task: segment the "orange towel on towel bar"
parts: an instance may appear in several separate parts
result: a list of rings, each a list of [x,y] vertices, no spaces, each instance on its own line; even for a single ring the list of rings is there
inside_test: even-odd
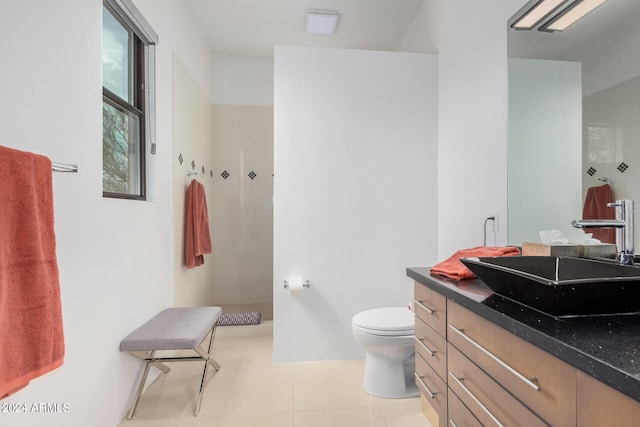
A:
[[[606,206],[610,203],[614,202],[612,189],[609,184],[605,184],[597,187],[590,187],[587,192],[585,199],[582,219],[615,219],[615,208]],[[596,228],[584,228],[584,232],[588,233],[592,233],[592,237],[599,240],[603,243],[616,243],[616,233],[615,229]]]
[[[54,219],[51,161],[45,157],[0,146],[0,399],[9,395],[24,387],[32,380],[62,365],[64,353],[64,344],[58,269],[55,248]]]
[[[459,280],[468,279],[476,277],[465,265],[460,262],[460,258],[477,257],[504,256],[509,256],[520,255],[519,249],[515,247],[494,247],[480,246],[473,248],[465,249],[456,251],[452,256],[441,262],[433,266],[430,270],[432,274],[442,275],[454,279]]]

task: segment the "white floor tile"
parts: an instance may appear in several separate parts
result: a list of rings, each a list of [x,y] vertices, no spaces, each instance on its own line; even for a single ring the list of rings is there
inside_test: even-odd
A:
[[[272,335],[238,336],[217,336],[212,355],[221,366],[220,372],[210,370],[199,417],[193,417],[202,371],[202,362],[186,362],[169,364],[171,370],[168,375],[162,375],[144,392],[133,420],[123,420],[118,427],[255,427],[259,426],[298,427],[430,427],[429,423],[422,414],[419,399],[382,399],[368,395],[363,388],[364,360],[329,361],[276,364],[272,362]]]

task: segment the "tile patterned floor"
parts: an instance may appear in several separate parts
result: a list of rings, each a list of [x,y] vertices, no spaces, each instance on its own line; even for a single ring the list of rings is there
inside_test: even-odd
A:
[[[257,336],[218,336],[214,344],[214,357],[223,368],[214,375],[210,374],[199,417],[193,416],[201,368],[201,363],[173,363],[169,374],[160,376],[143,394],[137,411],[132,420],[123,420],[118,427],[255,427],[259,426],[300,427],[431,427],[421,412],[420,399],[383,399],[370,396],[363,390],[364,360],[355,360],[272,364],[272,335]]]

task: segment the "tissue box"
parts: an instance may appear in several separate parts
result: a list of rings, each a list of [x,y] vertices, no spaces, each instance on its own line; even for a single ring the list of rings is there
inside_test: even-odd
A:
[[[522,247],[522,256],[572,256],[576,257],[580,256],[580,245],[574,244],[555,244],[551,245],[547,244],[530,242],[523,242]]]
[[[582,245],[579,246],[579,257],[596,258],[615,258],[617,252],[617,248],[615,244],[610,244],[602,243],[604,244]]]

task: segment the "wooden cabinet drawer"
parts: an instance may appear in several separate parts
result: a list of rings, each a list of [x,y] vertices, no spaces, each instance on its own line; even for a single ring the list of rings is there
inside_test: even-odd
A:
[[[577,415],[578,419],[577,426],[582,427],[621,426],[640,426],[640,403],[602,383],[596,379],[588,375],[578,371],[577,376]]]
[[[425,286],[415,281],[414,286],[414,294],[415,298],[414,305],[414,310],[415,314],[440,335],[446,338],[446,314],[447,302],[446,298]]]
[[[448,415],[449,421],[448,425],[451,427],[483,427],[480,422],[453,392],[449,388],[448,393]]]
[[[576,426],[576,369],[492,323],[455,303],[449,302],[447,309],[448,321],[448,341],[473,361],[484,371],[551,425],[557,427]],[[448,350],[449,364],[449,371],[451,371],[451,346]],[[448,381],[451,387],[452,380],[450,375]]]
[[[539,418],[454,347],[450,346],[448,350],[449,376],[448,381],[449,387],[484,426],[544,427],[548,425]]]
[[[447,386],[423,358],[417,353],[415,357],[416,361],[415,376],[416,384],[421,393],[429,404],[437,414],[439,418],[443,423],[440,424],[446,423],[447,415]]]
[[[445,382],[447,373],[446,362],[446,340],[439,335],[420,318],[416,316],[415,323],[415,347],[416,353],[420,355]]]

